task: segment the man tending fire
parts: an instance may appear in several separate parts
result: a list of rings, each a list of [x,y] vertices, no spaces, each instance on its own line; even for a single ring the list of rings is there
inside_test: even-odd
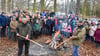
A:
[[[15,34],[19,37],[18,40],[18,56],[21,56],[23,49],[24,44],[25,46],[25,56],[28,56],[29,49],[28,51],[29,47],[29,45],[30,41],[28,39],[30,38],[31,30],[31,26],[27,23],[27,19],[25,18],[23,18],[22,20],[22,24],[21,22],[16,29],[16,33],[18,34]],[[20,37],[20,36],[24,36],[25,38]]]

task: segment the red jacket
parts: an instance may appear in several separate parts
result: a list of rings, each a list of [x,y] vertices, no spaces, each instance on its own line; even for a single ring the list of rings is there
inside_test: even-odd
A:
[[[100,29],[97,29],[94,34],[95,40],[96,41],[100,42]]]

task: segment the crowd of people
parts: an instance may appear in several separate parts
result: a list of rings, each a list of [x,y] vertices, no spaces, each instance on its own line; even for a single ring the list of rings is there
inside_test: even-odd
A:
[[[39,36],[42,34],[53,36],[50,38],[52,39],[45,42],[46,44],[49,43],[50,43],[51,47],[58,48],[57,45],[61,43],[62,41],[63,43],[63,37],[69,38],[69,40],[72,40],[73,44],[73,54],[71,55],[76,56],[74,55],[78,56],[78,50],[79,46],[83,43],[84,40],[91,42],[95,42],[96,44],[96,48],[100,48],[100,37],[99,39],[100,31],[100,20],[98,20],[98,24],[97,24],[93,21],[89,22],[88,19],[84,19],[84,20],[79,18],[79,17],[72,14],[72,13],[67,16],[56,16],[56,13],[52,10],[51,12],[43,10],[43,12],[39,13],[31,14],[26,10],[21,11],[17,9],[15,10],[9,15],[4,12],[3,11],[0,15],[0,37],[2,38],[6,37],[7,34],[8,39],[12,41],[12,42],[17,41],[18,41],[18,48],[19,48],[18,52],[18,56],[21,56],[23,48],[24,43],[25,45],[25,55],[28,56],[29,41],[24,39],[32,39],[33,39],[33,35],[35,39],[38,39],[38,35]],[[23,36],[27,38],[22,38],[20,37]],[[19,36],[20,38],[18,38]]]

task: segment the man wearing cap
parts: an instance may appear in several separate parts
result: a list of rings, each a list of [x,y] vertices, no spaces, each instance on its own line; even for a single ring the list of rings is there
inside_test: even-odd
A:
[[[11,34],[12,32],[11,36],[12,34],[11,39],[13,41],[17,41],[16,32],[15,33],[16,28],[18,25],[18,21],[16,21],[16,16],[13,16],[12,19],[14,19],[10,22]]]
[[[23,18],[22,21],[22,23],[21,23],[17,26],[16,31],[17,34],[16,34],[18,37],[18,56],[21,56],[23,49],[24,44],[25,46],[25,53],[24,51],[25,55],[26,56],[28,56],[29,49],[28,51],[29,47],[29,42],[30,41],[26,40],[30,38],[31,31],[31,27],[30,24],[27,23],[27,19],[25,18]],[[20,37],[22,36],[26,37],[24,38]]]
[[[73,46],[72,56],[78,56],[78,50],[79,46],[81,46],[85,39],[86,31],[85,27],[83,25],[83,21],[81,20],[79,20],[77,29],[76,30],[73,36],[68,39],[71,40],[72,40]]]
[[[6,25],[6,19],[5,12],[2,12],[0,16],[0,25],[1,31],[0,34],[1,32],[1,37],[5,37]]]

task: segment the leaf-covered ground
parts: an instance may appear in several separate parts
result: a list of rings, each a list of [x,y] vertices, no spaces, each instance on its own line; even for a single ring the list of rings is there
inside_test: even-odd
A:
[[[0,39],[0,56],[17,56],[17,52],[18,52],[18,45],[17,42],[11,42],[11,40],[8,40],[7,38]],[[95,48],[95,43],[88,42],[86,41],[84,42],[84,44],[79,48],[79,56],[100,56],[100,49],[97,49]],[[67,42],[67,44],[69,45],[69,47],[71,47],[71,50],[66,53],[64,51],[58,51],[59,56],[72,56],[72,43],[71,42]],[[44,43],[46,40],[50,38],[50,36],[45,36],[44,35],[39,37],[37,40],[34,41],[40,42],[39,43]],[[24,56],[24,54],[22,56]],[[34,39],[33,39],[34,40]]]

